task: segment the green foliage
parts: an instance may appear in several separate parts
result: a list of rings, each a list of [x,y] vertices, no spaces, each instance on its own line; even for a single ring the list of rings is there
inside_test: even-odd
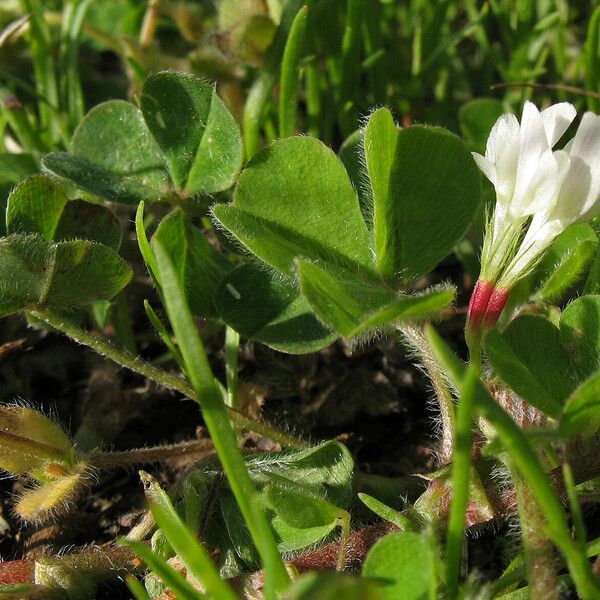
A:
[[[295,137],[279,141],[256,155],[241,175],[231,205],[217,204],[213,210],[215,217],[253,253],[284,275],[294,276],[294,258],[299,257],[325,261],[370,273],[374,272],[369,233],[360,212],[355,193],[343,165],[332,151],[319,141],[309,137]]]
[[[222,254],[215,250],[199,229],[195,227],[181,209],[176,209],[162,220],[153,238],[159,242],[176,265],[181,284],[185,291],[187,301],[193,314],[204,317],[213,317],[217,315],[214,303],[214,296],[216,287],[223,278],[231,269],[231,265]]]
[[[525,400],[548,415],[556,417],[560,414],[565,401],[575,385],[575,377],[571,370],[569,356],[561,344],[559,329],[546,319],[540,316],[526,315],[513,320],[502,335],[495,330],[488,334],[485,345],[486,353],[499,376]]]
[[[277,538],[278,546],[281,552],[299,551],[326,539],[335,528],[346,523],[353,495],[352,485],[354,462],[346,447],[337,442],[330,441],[301,451],[256,453],[245,456],[245,464],[263,505],[268,508],[267,514]],[[211,496],[216,477],[215,472],[198,470],[191,472],[178,488],[176,493],[183,501],[181,512],[186,515],[186,523],[192,530],[196,529],[209,508],[211,526],[207,532],[207,539],[219,548],[230,548],[244,568],[256,568],[259,564],[257,554],[243,517],[228,486],[220,485],[216,498]],[[230,576],[240,573],[241,565],[232,567],[223,556],[220,564],[221,572]]]
[[[42,176],[34,176],[20,183],[10,194],[6,212],[6,228],[8,234],[23,233],[39,234],[49,241],[53,240],[61,216],[67,202],[67,198],[61,188],[51,180]]]
[[[234,600],[236,597],[229,585],[220,578],[207,552],[181,520],[174,508],[168,496],[160,487],[157,482],[146,473],[142,473],[146,494],[152,514],[168,541],[184,562],[190,576],[201,582],[207,592],[213,597],[228,600]],[[196,600],[201,597],[187,581],[141,544],[127,543],[162,576],[172,590],[179,590],[178,597],[191,600]]]
[[[600,368],[600,296],[590,295],[578,299],[569,304],[562,315],[560,325],[560,339],[567,350],[577,372],[582,379],[589,376]]]
[[[131,267],[116,253],[122,236],[120,227],[114,216],[106,208],[79,201],[68,202],[63,190],[49,178],[34,175],[20,183],[10,194],[6,211],[7,237],[0,239],[0,312],[7,314],[24,309],[31,303],[60,309],[71,309],[84,306],[99,300],[111,300],[131,279]]]
[[[241,140],[238,127],[230,113],[216,93],[214,87],[194,77],[172,72],[163,72],[150,77],[145,81],[141,96],[141,109],[148,127],[165,155],[175,187],[185,195],[216,192],[230,187],[241,166],[242,154]]]
[[[341,270],[330,272],[315,263],[299,260],[297,264],[302,293],[319,319],[347,338],[352,338],[367,330],[383,326],[398,320],[420,320],[436,314],[454,300],[455,290],[448,285],[430,289],[420,294],[405,294],[395,293],[388,288],[364,282]]]
[[[23,312],[32,322],[48,324],[155,383],[197,400],[216,451],[177,481],[169,498],[149,475],[142,478],[157,528],[150,545],[127,541],[150,568],[146,593],[138,582],[130,585],[137,599],[173,594],[180,598],[236,598],[237,591],[276,600],[472,597],[497,593],[532,597],[557,576],[581,598],[598,598],[598,582],[588,562],[600,546],[588,543],[578,495],[596,499],[598,470],[588,454],[597,452],[600,421],[600,251],[596,222],[575,224],[561,234],[511,295],[497,328],[458,335],[470,287],[478,275],[482,216],[493,207],[493,188],[480,173],[468,150],[484,153],[491,127],[505,109],[518,113],[529,98],[541,107],[561,100],[598,110],[600,9],[567,2],[428,2],[273,0],[138,3],[131,0],[24,0],[0,8],[0,236],[0,316]],[[245,339],[294,355],[320,351],[342,336],[345,353],[379,334],[397,334],[430,379],[440,408],[440,465],[415,485],[357,471],[357,466],[381,467],[369,441],[349,427],[349,446],[358,450],[358,464],[339,440],[310,445],[247,414],[244,357],[261,357]],[[98,450],[86,457],[54,423],[29,408],[0,407],[0,467],[40,484],[18,497],[15,510],[26,519],[41,520],[73,500],[108,454]],[[514,491],[522,521],[523,550],[502,577],[489,584],[464,573],[463,547],[466,528],[506,515]],[[93,598],[96,585],[88,567],[64,567],[63,557],[37,561],[31,586],[0,588],[0,596]],[[291,582],[282,554],[344,566],[347,550],[353,561],[391,522],[403,531],[378,540],[363,561],[361,576],[312,571]],[[130,303],[143,288],[145,314],[169,353],[156,358],[143,313]],[[469,344],[469,363],[462,362],[425,321],[444,318],[443,329],[462,354]],[[308,390],[315,408],[336,382],[320,381]],[[364,529],[357,497],[385,523]],[[259,452],[265,437],[296,450]],[[383,502],[409,489],[402,513]],[[79,327],[89,307],[95,319],[93,333]],[[531,562],[532,537],[548,547]],[[2,363],[2,380],[16,379],[12,363]],[[443,565],[433,535],[448,541]],[[120,294],[136,272],[136,294]],[[342,352],[327,351],[315,364],[329,363]],[[132,215],[136,204],[135,231],[141,256],[134,253]],[[358,530],[347,549],[350,519]],[[390,440],[381,439],[376,449],[386,453]],[[117,217],[103,202],[119,202]],[[37,173],[40,167],[67,184]],[[187,572],[184,578],[174,567],[182,562]],[[116,296],[112,322],[106,317]],[[144,281],[142,259],[151,278]]]
[[[571,291],[576,284],[580,282],[590,266],[592,260],[596,254],[598,246],[598,237],[590,225],[583,223],[570,227],[558,236],[545,255],[532,276],[530,284],[532,289],[531,298],[537,301],[555,303],[562,301],[567,293]]]
[[[466,232],[480,204],[480,176],[464,143],[444,129],[418,126],[397,130],[389,110],[379,109],[370,118],[365,133],[365,155],[374,197],[374,238],[378,269],[385,278],[391,279],[399,277],[404,281],[410,281],[428,272],[446,256]]]
[[[311,312],[306,300],[299,294],[292,281],[286,278],[274,276],[264,268],[248,263],[235,269],[222,279],[216,290],[215,302],[221,318],[243,336],[256,340],[280,351],[300,354],[316,351],[332,343],[336,337],[329,329],[321,324]]]
[[[101,104],[90,111],[78,126],[70,145],[70,153],[61,152],[48,154],[42,162],[44,168],[91,194],[117,202],[135,204],[141,201],[173,200],[179,196],[188,197],[221,191],[231,186],[241,166],[242,150],[239,129],[232,116],[217,94],[213,86],[196,77],[173,72],[160,72],[148,78],[141,92],[141,110],[127,102],[116,100]],[[111,152],[104,151],[107,146],[111,147]]]
[[[598,401],[600,390],[600,373],[596,373],[583,382],[569,397],[565,403],[560,419],[560,431],[564,436],[569,437],[578,435],[591,436],[600,429],[600,404]]]
[[[436,314],[453,300],[454,292],[449,286],[410,296],[398,288],[399,282],[410,283],[445,257],[468,228],[480,203],[479,175],[463,142],[441,129],[420,127],[398,131],[388,111],[382,109],[372,114],[365,131],[364,150],[372,189],[373,207],[362,206],[340,160],[320,142],[309,137],[280,140],[257,154],[242,173],[231,205],[217,204],[212,213],[245,247],[289,280],[270,281],[266,272],[254,291],[249,269],[239,270],[222,283],[216,301],[222,318],[242,333],[285,351],[308,351],[325,345],[327,338],[321,333],[318,343],[312,326],[299,338],[295,327],[307,303],[321,321],[346,338],[401,320],[418,320]],[[257,310],[265,301],[258,293],[261,288],[287,296],[278,306],[287,306],[284,312],[267,301],[264,311]],[[296,348],[270,339],[274,317],[279,330],[297,343]],[[293,276],[298,278],[303,300],[294,292]],[[238,300],[255,296],[249,311]],[[364,216],[374,213],[374,231]],[[266,315],[253,324],[252,313]],[[281,328],[279,315],[284,315],[286,326]],[[347,153],[348,165],[356,165]]]
[[[203,416],[237,503],[240,508],[262,561],[266,580],[265,585],[267,597],[274,597],[275,593],[284,591],[289,583],[289,578],[275,543],[274,535],[261,508],[257,503],[257,493],[246,468],[227,414],[221,393],[215,381],[203,344],[194,324],[181,282],[169,255],[158,240],[154,240],[152,247],[158,268],[157,275],[160,281],[166,309],[181,350],[184,363],[203,412]]]
[[[327,572],[311,572],[303,575],[296,580],[286,595],[284,600],[335,600],[342,597],[348,600],[381,600],[382,596],[376,584],[363,578],[346,574]]]
[[[435,569],[436,558],[433,553],[430,543],[425,537],[417,533],[409,532],[389,534],[374,545],[369,553],[362,569],[362,576],[377,582],[380,590],[382,600],[401,598],[418,600],[422,598],[435,597],[436,593],[437,581]]]

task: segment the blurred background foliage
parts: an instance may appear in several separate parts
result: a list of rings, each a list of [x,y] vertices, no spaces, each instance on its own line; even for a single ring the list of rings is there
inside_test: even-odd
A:
[[[338,147],[374,106],[389,105],[400,121],[440,124],[458,132],[460,108],[474,98],[492,97],[504,102],[504,108],[511,108],[534,96],[538,102],[567,99],[594,108],[596,101],[564,90],[511,86],[518,83],[580,86],[598,92],[598,33],[588,36],[588,28],[599,26],[592,16],[596,2],[553,0],[430,1],[370,0],[198,0],[191,2],[168,0],[63,0],[4,0],[0,7],[0,84],[4,97],[4,115],[0,126],[5,127],[17,105],[33,125],[41,118],[42,151],[66,146],[79,118],[96,103],[115,97],[134,99],[146,74],[166,67],[193,72],[217,83],[219,92],[241,122],[250,90],[261,82],[269,98],[259,106],[263,141],[276,137],[276,112],[282,40],[299,5],[308,4],[308,21],[301,47],[301,89],[297,128]],[[50,125],[42,114],[49,111],[61,121],[58,132],[48,136],[42,127]],[[79,65],[79,83],[65,81],[64,61]],[[83,88],[81,107],[69,106],[69,86]],[[32,33],[41,29],[43,41],[33,41]],[[46,69],[42,82],[35,74]],[[490,89],[500,83],[508,87]]]

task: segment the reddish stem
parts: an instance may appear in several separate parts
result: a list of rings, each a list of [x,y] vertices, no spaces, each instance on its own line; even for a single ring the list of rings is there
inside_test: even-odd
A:
[[[34,572],[35,564],[34,560],[16,560],[0,563],[0,585],[8,584],[27,583],[33,583],[34,579]]]

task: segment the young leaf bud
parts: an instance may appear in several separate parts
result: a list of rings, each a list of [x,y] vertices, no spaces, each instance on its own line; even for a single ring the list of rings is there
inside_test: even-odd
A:
[[[92,475],[87,464],[80,462],[63,475],[25,491],[21,494],[15,506],[16,513],[26,521],[43,521],[64,511],[75,501],[84,487],[89,484]]]
[[[14,474],[21,474],[37,468],[42,468],[45,463],[52,462],[67,464],[71,463],[74,451],[71,441],[61,428],[44,415],[32,409],[18,406],[2,406],[0,410],[0,468]]]

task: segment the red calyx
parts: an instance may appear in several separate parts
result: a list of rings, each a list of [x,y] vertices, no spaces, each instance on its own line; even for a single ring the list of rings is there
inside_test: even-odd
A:
[[[467,322],[471,328],[476,329],[480,327],[484,318],[489,300],[494,290],[494,285],[488,281],[477,280],[470,299],[467,315]]]
[[[472,293],[468,308],[467,319],[468,326],[473,329],[478,329],[479,327],[492,328],[497,321],[508,299],[510,289],[495,288],[493,282],[478,280]]]
[[[495,287],[489,299],[483,324],[486,328],[492,328],[498,320],[507,302],[510,290],[498,288]]]

